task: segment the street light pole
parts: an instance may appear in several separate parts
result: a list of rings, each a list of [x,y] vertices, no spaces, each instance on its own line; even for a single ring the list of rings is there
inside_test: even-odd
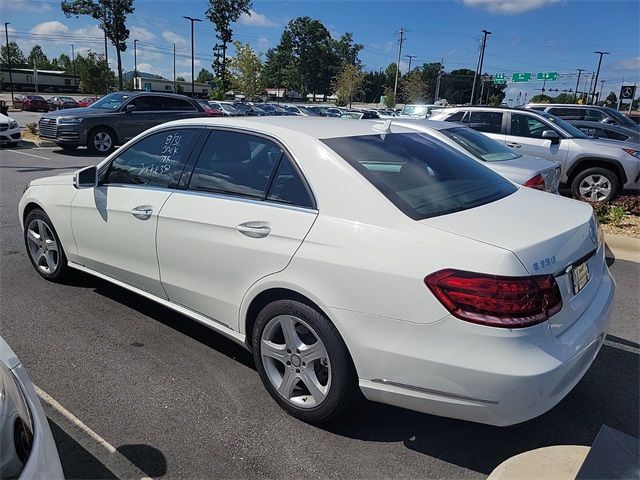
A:
[[[584,72],[584,69],[582,69],[578,68],[578,75],[575,92],[574,95],[574,103],[576,103],[579,87],[580,77],[583,70]]]
[[[607,80],[601,80],[601,87],[600,91],[598,95],[598,101],[599,103],[602,97],[603,90],[603,86],[606,81]]]
[[[477,76],[482,74],[484,55],[486,44],[487,36],[493,33],[483,29],[482,31],[484,35],[483,40],[481,46],[479,60],[478,64],[478,68],[475,73],[472,88],[471,98],[470,103],[472,107],[475,103],[474,101],[476,82]]]
[[[136,79],[138,75],[137,66],[137,45],[138,39],[134,39],[134,70],[133,85],[133,89],[136,90]]]
[[[593,85],[593,91],[592,95],[591,104],[593,104],[594,103],[597,85],[599,75],[602,61],[602,57],[607,54],[610,54],[610,52],[595,51],[594,53],[599,55],[599,58],[597,70],[595,78],[595,81]]]
[[[7,53],[7,59],[9,72],[9,76],[11,92],[12,105],[14,101],[14,87],[12,77],[12,70],[10,50],[9,45],[8,32],[8,28],[9,22],[4,22],[5,28],[6,45]]]
[[[77,86],[76,67],[75,56],[74,45],[72,44],[71,43],[72,57],[73,76],[74,78],[74,90],[76,90]]]
[[[191,96],[193,99],[195,95],[194,84],[194,22],[201,22],[200,19],[187,16],[183,16],[183,18],[189,20],[191,23]]]
[[[412,59],[417,57],[414,55],[406,55],[404,56],[409,58],[408,71],[407,73],[410,73],[411,71],[411,67]]]
[[[399,44],[397,62],[396,67],[394,87],[394,101],[397,101],[397,91],[399,75],[400,62],[402,47],[404,40],[404,32],[406,31],[402,27],[399,32]]]

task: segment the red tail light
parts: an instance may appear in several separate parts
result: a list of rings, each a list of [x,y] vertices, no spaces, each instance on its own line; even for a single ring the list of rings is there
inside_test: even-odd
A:
[[[527,187],[544,191],[545,189],[545,182],[543,177],[541,174],[537,174],[537,175],[526,181],[523,185]]]
[[[545,321],[562,309],[562,299],[557,283],[552,275],[524,277],[509,277],[481,274],[450,269],[446,269],[427,276],[423,281],[440,302],[456,317],[470,322],[497,327],[510,328],[528,327]]]

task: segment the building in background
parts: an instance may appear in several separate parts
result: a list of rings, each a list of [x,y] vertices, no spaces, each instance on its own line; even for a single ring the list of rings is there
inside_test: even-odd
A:
[[[134,89],[139,90],[153,92],[178,93],[191,96],[191,82],[185,81],[175,81],[175,92],[174,89],[174,82],[170,80],[154,78],[134,77]],[[209,83],[194,83],[195,98],[208,98],[213,86]]]
[[[11,74],[14,92],[27,93],[78,93],[79,77],[76,77],[63,71],[47,70],[37,70],[25,68],[11,68]],[[0,90],[6,92],[11,91],[11,86],[9,73],[9,69],[2,67],[0,70]]]

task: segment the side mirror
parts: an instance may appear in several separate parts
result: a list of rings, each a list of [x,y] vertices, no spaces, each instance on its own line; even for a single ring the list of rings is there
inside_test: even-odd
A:
[[[551,144],[556,144],[560,142],[560,138],[558,134],[555,130],[546,130],[542,132],[542,138],[551,140]]]
[[[124,112],[126,113],[130,113],[135,110],[136,110],[136,105],[131,103],[127,105],[126,104]]]
[[[78,189],[93,188],[97,186],[98,182],[98,170],[96,166],[90,166],[79,170],[74,173],[73,178],[73,183],[75,188]]]

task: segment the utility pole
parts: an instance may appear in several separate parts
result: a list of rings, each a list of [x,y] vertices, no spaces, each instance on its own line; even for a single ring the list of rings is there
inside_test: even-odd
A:
[[[136,90],[136,79],[138,75],[137,66],[137,45],[138,39],[134,39],[134,67],[133,86],[133,90]]]
[[[624,86],[624,76],[622,79],[620,91],[618,93],[619,95],[616,110],[620,111],[621,101],[621,97],[620,92],[621,94],[622,89]]]
[[[407,70],[408,75],[411,71],[411,67],[412,59],[417,57],[414,55],[406,55],[404,56],[409,58],[408,72]]]
[[[584,71],[584,69],[582,69],[578,68],[578,74],[575,92],[574,95],[574,103],[576,103],[577,99],[577,94],[578,94],[580,78],[582,71]]]
[[[71,60],[72,58],[73,75],[74,79],[74,90],[78,89],[77,88],[76,66],[76,59],[75,55],[74,46],[75,45],[71,44],[72,55]]]
[[[441,59],[439,73],[437,79],[435,92],[434,99],[434,103],[438,101],[439,99],[440,84],[442,75],[444,71],[443,63],[443,59]]]
[[[600,91],[597,98],[597,102],[598,104],[601,100],[603,91],[603,86],[606,81],[607,80],[601,80],[601,86]]]
[[[14,101],[14,87],[12,77],[12,72],[11,57],[9,45],[8,32],[8,28],[9,22],[4,22],[5,28],[6,45],[7,53],[7,59],[9,72],[9,76],[11,92],[12,105]]]
[[[630,100],[630,103],[628,113],[631,113],[634,100],[633,96]],[[635,81],[634,81],[634,93],[636,89],[636,87],[637,82]],[[635,93],[634,94],[635,97]]]
[[[397,98],[397,91],[399,74],[400,62],[402,47],[404,39],[404,34],[405,30],[401,27],[399,34],[399,44],[397,62],[396,67],[396,71],[394,87],[394,102]]]
[[[194,22],[201,22],[200,19],[187,16],[183,16],[183,18],[189,20],[191,23],[191,96],[193,99],[195,95],[194,82],[194,26]]]
[[[596,92],[597,84],[601,66],[602,61],[602,57],[607,54],[610,54],[610,52],[595,51],[594,53],[599,55],[599,58],[597,70],[593,87],[593,93],[592,100],[591,104],[595,103],[594,102]]]
[[[176,86],[176,45],[174,42],[173,47],[173,93],[177,93]]]
[[[484,55],[486,44],[487,36],[493,33],[486,30],[482,30],[483,34],[484,34],[480,50],[478,68],[475,73],[472,87],[472,91],[470,104],[473,106],[475,103],[474,97],[475,95],[475,91],[477,76],[482,74]]]

